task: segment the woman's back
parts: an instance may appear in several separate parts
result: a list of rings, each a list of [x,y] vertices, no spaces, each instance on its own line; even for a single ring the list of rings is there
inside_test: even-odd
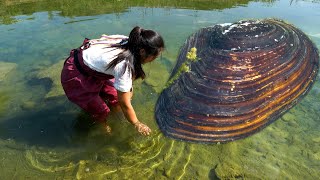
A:
[[[110,62],[114,60],[118,55],[119,54],[124,51],[123,49],[116,47],[111,47],[114,45],[120,43],[123,39],[127,39],[129,37],[122,35],[112,35],[108,36],[106,35],[102,35],[100,39],[93,39],[89,41],[90,44],[88,49],[83,50],[83,59],[84,63],[92,69],[96,71],[101,72],[107,74],[114,75],[113,69],[111,68],[107,69],[108,66]]]

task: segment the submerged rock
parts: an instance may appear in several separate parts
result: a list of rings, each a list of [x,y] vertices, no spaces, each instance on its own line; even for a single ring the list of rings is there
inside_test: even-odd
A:
[[[26,101],[22,103],[20,107],[21,107],[22,110],[30,110],[35,109],[36,105],[36,102],[32,101]]]
[[[17,67],[17,64],[15,63],[4,62],[0,61],[0,82],[2,81],[6,78],[7,74],[11,72],[11,71]]]
[[[42,70],[41,69],[37,75],[37,78],[41,79],[48,78],[52,80],[52,84],[51,88],[45,97],[48,98],[50,98],[64,95],[64,93],[63,89],[61,85],[60,78],[61,71],[63,66],[64,60],[58,62],[57,63]]]

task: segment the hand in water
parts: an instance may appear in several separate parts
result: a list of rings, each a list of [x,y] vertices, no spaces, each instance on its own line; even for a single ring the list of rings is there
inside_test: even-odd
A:
[[[145,135],[145,136],[150,135],[151,131],[151,129],[146,125],[138,121],[138,123],[137,121],[134,125],[137,130],[140,134]]]

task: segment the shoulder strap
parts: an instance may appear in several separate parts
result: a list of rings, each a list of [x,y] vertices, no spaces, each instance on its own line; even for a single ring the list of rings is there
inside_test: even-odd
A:
[[[127,43],[128,43],[128,38],[119,37],[115,37],[104,35],[102,35],[100,39],[93,39],[89,41],[90,45],[101,45],[106,46],[103,48],[117,47],[121,46]]]

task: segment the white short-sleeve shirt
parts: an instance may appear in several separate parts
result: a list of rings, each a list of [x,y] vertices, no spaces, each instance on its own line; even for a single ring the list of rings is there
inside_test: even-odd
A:
[[[127,36],[119,35],[102,35],[100,39],[96,39],[90,40],[90,48],[83,50],[83,59],[85,64],[92,69],[98,72],[105,73],[103,74],[113,75],[115,79],[114,85],[115,89],[116,89],[122,92],[129,92],[132,87],[132,74],[129,68],[126,64],[127,62],[124,60],[120,62],[113,68],[106,69],[111,61],[112,61],[117,57],[119,53],[123,52],[123,49],[116,48],[114,47],[110,47],[111,44],[115,44],[120,42],[124,39],[128,38]],[[129,65],[132,67],[132,64]]]

